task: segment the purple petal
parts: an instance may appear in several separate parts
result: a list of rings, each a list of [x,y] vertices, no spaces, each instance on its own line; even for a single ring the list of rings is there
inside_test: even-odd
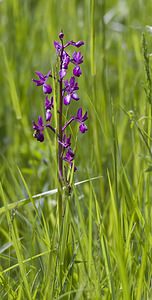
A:
[[[71,101],[71,95],[69,94],[65,96],[64,99],[64,103],[65,105],[69,105]]]
[[[70,86],[73,86],[75,82],[75,77],[72,76],[70,79]]]
[[[73,70],[73,75],[79,77],[82,73],[81,68],[79,66],[75,66],[75,68]]]
[[[78,83],[76,81],[74,88],[74,90],[79,90]]]
[[[79,108],[77,112],[77,119],[81,120],[82,116],[82,108]]]
[[[52,114],[50,110],[48,109],[46,112],[46,121],[50,121],[51,120]]]
[[[77,65],[83,63],[83,55],[82,57],[81,52],[74,52],[72,56],[73,57],[72,62]]]
[[[79,41],[75,43],[75,46],[78,48],[82,46],[83,44],[84,46],[84,42],[83,41]]]
[[[48,98],[48,96],[46,96],[45,103],[45,107],[46,111],[48,109],[50,109],[50,102]]]
[[[81,125],[80,123],[79,129],[81,133],[85,133],[88,129],[86,125],[83,123]]]
[[[38,131],[36,131],[33,135],[38,141],[43,142],[44,140],[44,136],[42,132]]]
[[[54,41],[54,44],[55,48],[61,48],[61,43],[60,43],[56,41]]]
[[[50,94],[52,91],[52,87],[49,85],[45,83],[43,85],[43,90],[44,94]]]
[[[45,77],[41,72],[37,71],[35,73],[41,80],[45,80]]]
[[[46,110],[49,109],[53,108],[53,97],[51,97],[51,102],[48,97],[49,96],[46,96],[45,103],[45,108]]]
[[[71,97],[73,97],[71,98],[77,101],[80,99],[77,94],[78,93],[72,93]]]
[[[73,158],[74,158],[74,154],[71,148],[68,149],[68,154]]]
[[[68,138],[67,136],[66,139],[67,143],[70,143],[71,138],[71,134]]]
[[[68,85],[68,80],[66,80],[68,79],[64,80],[64,86],[67,87]]]
[[[63,50],[62,61],[62,67],[63,69],[67,69],[70,62],[70,56],[64,51]]]
[[[60,79],[62,80],[65,76],[66,74],[66,70],[65,69],[61,69],[59,72]]]
[[[33,82],[36,83],[36,86],[40,86],[44,84],[44,82],[45,81],[41,80],[32,79]]]
[[[57,53],[59,53],[62,47],[62,46],[59,42],[55,41],[54,42],[54,46],[56,49]]]
[[[82,120],[83,122],[87,120],[88,118],[87,112],[86,112],[83,117]]]
[[[68,137],[67,138],[65,134],[64,134],[62,142],[59,140],[58,141],[64,148],[68,148],[71,144],[71,135]]]
[[[33,129],[35,130],[39,130],[39,127],[33,120],[32,124],[33,122]]]
[[[51,74],[51,71],[47,71],[49,72],[45,75],[45,80],[49,78]]]
[[[38,126],[43,127],[43,119],[40,115],[38,118]]]
[[[75,155],[70,147],[69,147],[67,152],[65,156],[64,158],[63,156],[63,160],[64,160],[71,164],[71,163],[73,160]]]
[[[34,121],[33,124],[33,129],[37,131],[43,131],[44,129],[43,120],[41,116],[39,116],[38,118],[38,122],[37,125]]]

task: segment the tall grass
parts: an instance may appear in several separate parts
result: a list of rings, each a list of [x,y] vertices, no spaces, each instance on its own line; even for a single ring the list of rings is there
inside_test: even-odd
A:
[[[139,0],[116,1],[112,0],[68,1],[37,1],[1,0],[0,5],[0,74],[1,94],[0,117],[0,139],[1,143],[0,154],[0,264],[0,299],[18,300],[87,299],[126,299],[152,299],[152,209],[151,200],[152,196],[151,179],[152,164],[151,147],[152,139],[151,116],[151,67],[152,35],[145,25],[151,25],[152,4],[149,0],[146,4]],[[67,39],[85,40],[84,54],[83,77],[80,81],[81,100],[89,115],[88,125],[89,129],[85,137],[80,136],[77,148],[76,163],[78,170],[75,175],[75,184],[69,197],[64,190],[64,213],[59,234],[57,219],[57,202],[56,145],[47,133],[45,143],[38,144],[32,137],[32,120],[37,118],[40,111],[43,113],[42,95],[34,88],[31,80],[36,69],[43,72],[56,64],[53,42],[62,28]]]

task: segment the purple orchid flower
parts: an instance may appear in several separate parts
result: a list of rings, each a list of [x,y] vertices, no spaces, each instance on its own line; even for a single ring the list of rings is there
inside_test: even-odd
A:
[[[81,69],[79,65],[79,64],[83,63],[83,55],[82,57],[81,52],[74,52],[72,56],[74,58],[70,61],[75,64],[75,66],[73,70],[73,75],[79,77],[82,73]]]
[[[80,122],[81,123],[87,120],[88,118],[88,116],[87,111],[83,116],[82,113],[82,108],[79,108],[77,112],[76,120]]]
[[[72,56],[73,58],[71,61],[76,65],[82,64],[83,62],[83,55],[82,57],[81,52],[74,52]]]
[[[38,121],[37,125],[34,121],[33,124],[33,129],[35,130],[33,135],[38,141],[42,142],[44,141],[44,137],[43,133],[44,127],[43,120],[41,116],[38,117]]]
[[[88,118],[87,111],[83,116],[82,113],[82,108],[79,108],[77,112],[77,115],[75,119],[76,120],[80,123],[79,129],[81,133],[85,133],[88,129],[86,125],[84,123]]]
[[[46,116],[46,121],[50,121],[52,117],[51,109],[53,108],[53,98],[52,96],[50,101],[47,95],[45,101]]]
[[[75,68],[73,70],[73,75],[77,77],[79,77],[82,73],[81,68],[79,66],[75,66]]]
[[[53,102],[53,98],[52,96],[50,100],[48,97],[49,96],[46,96],[45,103],[45,109],[47,109],[45,110],[50,109],[54,107]]]
[[[48,94],[52,93],[52,87],[48,84],[46,84],[47,79],[48,79],[51,74],[50,70],[46,75],[44,75],[40,72],[38,71],[35,72],[36,74],[39,78],[38,80],[36,79],[32,79],[33,82],[35,82],[36,86],[43,86],[43,90],[44,94]]]
[[[71,101],[71,99],[78,101],[79,99],[79,98],[76,92],[75,91],[79,89],[78,84],[79,83],[75,82],[75,77],[71,77],[69,81],[67,80],[64,81],[65,88],[65,92],[67,92],[67,94],[64,98],[64,103],[65,105],[69,105]]]
[[[65,148],[66,148],[70,147],[71,143],[71,134],[68,138],[66,135],[67,134],[64,134],[62,139],[62,143],[59,139],[58,142]]]
[[[75,154],[73,152],[71,148],[69,147],[66,153],[66,154],[63,158],[63,160],[67,161],[71,166],[71,163],[74,159]]]
[[[70,147],[69,147],[67,151],[65,157],[64,155],[63,160],[69,163],[71,168],[73,167],[73,162],[75,154],[74,153]],[[76,168],[78,167],[74,166],[74,172],[78,169]]]
[[[66,73],[66,71],[68,68],[68,66],[70,62],[70,56],[64,51],[63,50],[62,59],[62,68],[59,72],[60,80],[61,80],[65,77]]]
[[[77,112],[77,115],[76,116],[72,116],[62,128],[62,132],[64,132],[67,127],[74,121],[76,121],[80,123],[79,129],[81,133],[85,133],[88,130],[86,125],[84,123],[88,118],[87,111],[83,116],[82,113],[82,108],[79,108]]]

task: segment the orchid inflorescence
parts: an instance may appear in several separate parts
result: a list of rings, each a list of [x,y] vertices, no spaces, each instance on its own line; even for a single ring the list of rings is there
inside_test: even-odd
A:
[[[57,135],[58,141],[58,145],[59,175],[61,179],[63,176],[63,161],[67,162],[72,169],[75,154],[71,147],[71,135],[67,136],[65,132],[68,126],[74,121],[79,123],[79,130],[82,134],[87,131],[87,127],[85,122],[88,118],[87,111],[84,115],[82,112],[82,107],[78,108],[76,115],[73,116],[63,124],[63,105],[68,106],[72,100],[78,101],[80,99],[77,93],[79,89],[77,78],[81,76],[82,72],[80,65],[83,63],[83,57],[81,52],[74,51],[71,57],[66,50],[69,46],[72,46],[78,48],[85,44],[83,41],[73,42],[75,41],[69,41],[65,44],[63,43],[64,35],[62,31],[59,35],[60,42],[54,40],[54,46],[58,57],[60,62],[58,76],[54,77],[50,71],[45,75],[38,71],[35,72],[38,78],[39,79],[33,79],[33,82],[38,86],[42,86],[43,92],[45,96],[45,101],[44,105],[45,111],[45,123],[43,120],[42,116],[38,116],[38,123],[33,122],[34,136],[38,141],[43,142],[44,140],[44,132],[45,128],[49,128]],[[59,95],[60,93],[59,107],[57,111],[59,115],[59,119],[58,128],[56,129],[51,125],[52,121],[54,105],[54,101],[53,96],[49,97],[52,92],[52,87],[48,82],[50,78],[54,78],[58,82],[59,86]],[[68,68],[70,63],[74,65],[73,72],[72,76],[68,79],[65,78],[68,72]],[[74,167],[74,171],[78,168]]]

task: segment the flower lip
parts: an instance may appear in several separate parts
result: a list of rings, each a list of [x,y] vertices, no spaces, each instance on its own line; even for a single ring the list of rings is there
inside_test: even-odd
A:
[[[83,123],[81,123],[79,127],[79,129],[81,133],[85,133],[88,129],[86,125]]]
[[[82,73],[81,68],[79,66],[75,66],[75,68],[73,70],[73,75],[77,77],[79,77]]]
[[[71,98],[77,101],[80,99],[77,94],[78,93],[72,93],[71,96]]]
[[[44,130],[43,120],[41,116],[39,116],[38,119],[38,123],[33,122],[33,129],[35,130],[33,135],[38,141],[43,142],[44,140],[43,130]]]
[[[64,97],[64,103],[65,105],[69,105],[71,101],[71,96],[72,95],[68,94]]]
[[[46,113],[46,121],[50,121],[52,117],[52,114],[49,108],[48,110],[47,108]]]
[[[43,90],[44,94],[51,94],[52,92],[52,87],[48,84],[44,83],[43,86]]]
[[[78,48],[82,46],[83,44],[84,46],[84,41],[79,41],[75,43],[75,46]]]
[[[36,131],[33,135],[35,139],[36,137],[37,141],[43,142],[44,140],[44,136],[42,132],[38,131]]]

